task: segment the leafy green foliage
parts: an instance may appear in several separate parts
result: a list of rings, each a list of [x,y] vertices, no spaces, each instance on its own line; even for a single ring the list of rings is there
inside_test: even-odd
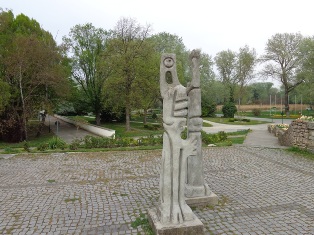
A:
[[[213,117],[217,116],[215,114],[217,105],[215,104],[217,103],[213,103],[204,107],[202,107],[202,116],[205,117]]]
[[[48,142],[48,148],[51,149],[64,149],[68,146],[67,145],[60,137],[55,136],[50,140]]]
[[[227,139],[227,134],[225,132],[221,131],[216,134],[207,134],[207,133],[203,131],[201,132],[202,138],[203,143],[207,145],[210,144],[214,144],[228,140]]]
[[[24,141],[23,145],[23,149],[27,152],[30,152],[30,148],[29,143],[30,142]]]
[[[150,124],[144,124],[144,128],[148,129],[149,130],[158,130],[162,128],[163,127],[159,124],[157,123],[154,123]]]
[[[44,151],[49,149],[49,147],[48,143],[42,143],[38,145],[37,148],[39,151]]]
[[[96,124],[100,125],[100,115],[102,108],[102,99],[104,83],[111,72],[110,60],[107,60],[104,55],[106,47],[106,41],[109,33],[100,28],[95,28],[92,24],[88,23],[87,24],[74,26],[71,30],[68,37],[62,39],[72,53],[72,75],[79,84],[87,99],[88,103],[92,108],[96,116]]]
[[[125,121],[125,107],[118,106],[114,108],[112,107],[106,107],[106,108],[102,110],[101,115],[101,121],[102,123],[111,122],[116,122],[120,123]]]
[[[153,112],[152,117],[152,119],[157,119],[158,118],[157,114]]]
[[[1,94],[0,103],[0,139],[12,142],[18,142],[28,138],[27,127],[28,120],[32,119],[40,109],[44,109],[49,110],[61,96],[65,97],[67,93],[67,75],[63,62],[65,59],[61,49],[56,44],[51,34],[40,27],[39,23],[22,14],[15,17],[11,11],[6,12],[0,9],[0,20],[1,24],[0,37],[0,90]]]
[[[243,88],[253,77],[254,67],[257,61],[255,49],[250,49],[247,45],[241,48],[240,48],[238,53],[230,50],[225,50],[217,53],[215,57],[215,63],[217,67],[220,79],[225,86],[225,88],[229,90],[229,101],[234,103],[234,99],[235,91],[236,87],[239,86],[239,97],[242,97],[242,92]]]
[[[293,147],[289,147],[286,151],[294,153],[298,155],[300,155],[307,158],[314,160],[314,152],[311,152],[310,150],[297,147],[298,146],[291,146]]]
[[[125,108],[125,117],[126,125],[125,127],[127,131],[131,131],[130,118],[132,108],[141,106],[146,110],[150,105],[151,101],[156,99],[158,92],[158,71],[159,57],[154,50],[153,44],[151,40],[148,40],[150,31],[150,25],[143,26],[134,19],[130,18],[121,18],[114,29],[111,37],[108,41],[108,55],[115,66],[112,76],[107,80],[105,85],[106,91],[105,97],[106,99],[106,106],[112,107]]]
[[[149,135],[151,136],[142,137],[135,139],[136,138],[126,137],[116,137],[115,139],[100,137],[89,136],[85,136],[85,137],[79,144],[89,149],[94,148],[108,148],[125,147],[146,146],[150,146],[161,145],[162,143],[162,136],[157,136]]]
[[[289,112],[289,98],[288,94],[298,86],[304,82],[304,76],[298,76],[299,71],[301,71],[302,64],[304,60],[304,55],[305,54],[301,53],[300,47],[304,39],[300,33],[276,33],[267,42],[265,50],[265,54],[261,56],[260,61],[265,63],[264,68],[262,72],[263,76],[272,78],[277,80],[282,83],[284,90],[285,95],[284,98],[285,111],[287,115]]]
[[[135,221],[131,222],[131,227],[133,228],[137,228],[138,226],[142,226],[141,227],[145,233],[147,235],[152,235],[154,234],[152,228],[150,227],[148,219],[145,216],[145,215],[141,213],[139,217],[138,218],[137,217]]]
[[[223,105],[225,106],[222,107],[222,111],[225,118],[234,118],[234,114],[237,112],[237,108],[234,103],[230,102],[227,103]]]
[[[74,139],[69,145],[69,149],[72,150],[77,150],[79,148],[82,141],[79,139]]]
[[[256,116],[260,116],[261,114],[261,109],[258,109],[256,108],[252,110],[253,115]]]
[[[0,95],[1,93],[0,100],[0,113],[5,110],[5,108],[9,103],[11,96],[10,89],[10,85],[6,82],[5,82],[0,79]]]
[[[12,154],[20,152],[19,151],[19,150],[11,148],[12,147],[6,147],[5,149],[4,147],[4,152],[2,153],[7,154]]]
[[[242,118],[230,118],[229,117],[228,122],[238,122],[236,121],[245,122],[250,122],[251,120],[250,119]]]

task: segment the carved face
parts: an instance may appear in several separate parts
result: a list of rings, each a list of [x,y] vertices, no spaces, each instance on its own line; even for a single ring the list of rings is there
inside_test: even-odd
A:
[[[164,63],[164,64],[167,68],[171,68],[174,64],[174,60],[172,58],[169,57],[165,58]]]

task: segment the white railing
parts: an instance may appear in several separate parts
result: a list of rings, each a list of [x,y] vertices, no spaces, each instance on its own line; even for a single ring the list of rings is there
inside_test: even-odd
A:
[[[83,123],[78,122],[74,120],[63,116],[57,115],[56,114],[53,116],[63,121],[74,125],[79,127],[96,135],[103,137],[108,137],[115,138],[115,130],[110,129],[101,127],[95,125]]]

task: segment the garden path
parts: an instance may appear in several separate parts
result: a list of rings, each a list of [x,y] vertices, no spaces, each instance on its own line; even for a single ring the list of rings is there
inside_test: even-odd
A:
[[[279,144],[278,138],[273,135],[274,134],[269,133],[267,127],[270,123],[261,124],[255,125],[234,125],[222,124],[208,121],[204,119],[204,122],[210,123],[213,127],[203,127],[203,130],[208,133],[218,133],[219,131],[230,132],[234,132],[243,130],[247,130],[249,129],[253,131],[249,132],[243,144],[245,146],[257,147],[278,148],[287,148]],[[290,124],[293,119],[283,119],[285,120],[277,119],[267,119],[263,118],[245,117],[251,119],[264,121],[268,121],[275,124],[281,124],[282,122],[286,124]]]
[[[80,128],[78,129],[73,125],[63,121],[53,116],[49,115],[48,114],[45,121],[45,125],[50,126],[51,130],[58,136],[64,140],[65,142],[70,143],[75,139],[78,139],[83,138],[87,135],[97,136],[87,131]],[[57,131],[57,127],[56,122],[59,121],[59,126]]]
[[[278,138],[271,134],[267,131],[267,127],[268,123],[264,124],[252,125],[234,125],[222,124],[208,121],[204,119],[204,122],[210,123],[213,127],[203,127],[203,130],[208,133],[218,133],[219,131],[230,132],[234,132],[248,129],[252,130],[247,136],[243,144],[245,146],[263,147],[276,148],[285,148],[278,143]],[[48,127],[50,122],[50,127],[53,132],[68,143],[71,143],[74,139],[79,138],[83,138],[87,135],[95,135],[89,132],[82,129],[77,129],[74,125],[70,124],[58,119],[53,116],[47,116],[46,120],[46,124]],[[281,119],[267,119],[247,117],[250,119],[267,121],[280,124],[282,121]],[[282,122],[287,124],[291,123],[291,119],[286,119]],[[60,122],[60,125],[57,132],[56,120]]]

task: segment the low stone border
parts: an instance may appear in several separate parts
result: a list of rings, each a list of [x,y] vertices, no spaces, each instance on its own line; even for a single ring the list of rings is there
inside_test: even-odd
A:
[[[296,120],[292,121],[288,128],[281,128],[277,125],[272,124],[268,126],[268,131],[278,137],[279,143],[283,146],[295,146],[313,151],[314,151],[314,122],[303,120]]]
[[[115,138],[115,130],[110,129],[101,127],[95,125],[82,123],[76,122],[76,121],[66,117],[54,114],[56,115],[53,116],[65,122],[72,124],[92,133],[99,136],[104,137],[108,137]]]

